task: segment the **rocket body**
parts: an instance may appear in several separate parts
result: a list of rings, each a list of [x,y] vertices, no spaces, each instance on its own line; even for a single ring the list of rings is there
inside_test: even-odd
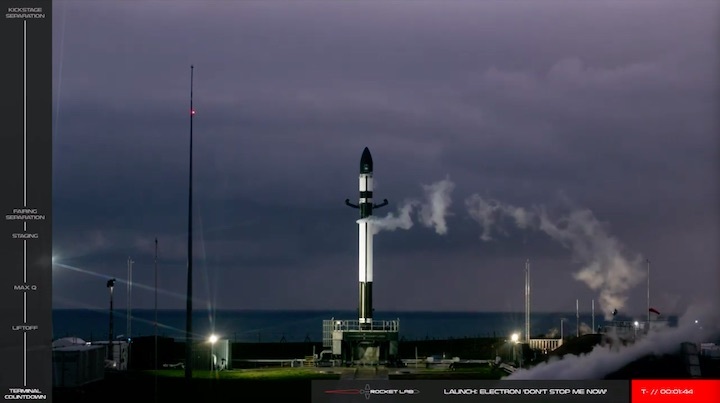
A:
[[[359,181],[359,200],[360,220],[358,221],[359,229],[359,313],[359,322],[362,328],[372,324],[372,311],[373,253],[373,235],[372,224],[369,219],[372,215],[373,205],[373,185],[372,158],[368,148],[365,148],[361,157]]]
[[[359,292],[358,317],[361,328],[369,328],[372,324],[373,309],[372,304],[373,262],[373,238],[374,232],[372,227],[373,223],[370,219],[373,213],[373,209],[381,207],[387,204],[387,199],[378,205],[373,203],[373,161],[369,150],[366,146],[361,156],[359,180],[359,203],[355,205],[346,200],[347,205],[359,209],[361,218],[357,221],[359,228],[359,263],[358,268]]]

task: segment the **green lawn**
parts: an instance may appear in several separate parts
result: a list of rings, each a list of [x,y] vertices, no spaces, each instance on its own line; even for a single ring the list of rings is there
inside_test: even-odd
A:
[[[246,380],[250,381],[267,380],[275,381],[284,380],[334,380],[340,378],[340,369],[330,369],[324,371],[312,368],[264,368],[260,369],[248,369],[213,372],[208,370],[193,370],[193,378],[200,380]],[[389,379],[401,379],[406,380],[423,379],[499,379],[506,374],[498,369],[482,368],[460,368],[454,371],[449,371],[442,369],[422,369],[406,373],[394,373],[395,369],[390,371]],[[144,376],[152,377],[157,374],[158,378],[183,378],[185,375],[183,370],[159,370],[157,371],[143,371]]]
[[[500,379],[507,374],[502,371],[488,367],[486,368],[460,368],[453,371],[449,371],[440,369],[429,369],[421,370],[411,373],[405,373],[397,374],[391,373],[389,377],[392,380],[441,380],[445,379],[484,380],[495,380]]]
[[[311,368],[263,368],[261,369],[246,369],[221,371],[199,370],[193,370],[193,379],[200,379],[239,380],[311,380],[315,379],[319,380],[326,379],[332,380],[340,377],[339,373],[329,373],[335,371],[321,371]],[[142,371],[147,375],[168,378],[183,378],[185,374],[183,369],[173,370]]]
[[[53,389],[53,403],[93,403],[110,401],[177,402],[183,401],[202,402],[218,399],[226,401],[251,401],[250,396],[260,396],[259,401],[285,401],[299,403],[309,402],[312,380],[339,380],[341,368],[318,369],[314,368],[264,368],[260,369],[245,369],[214,372],[207,370],[194,370],[192,382],[186,383],[184,370],[167,369],[155,371],[148,371],[108,374],[104,380],[76,389]],[[500,374],[489,368],[468,368],[455,371],[423,369],[411,374],[394,374],[395,370],[391,369],[390,380],[477,379],[500,379]]]

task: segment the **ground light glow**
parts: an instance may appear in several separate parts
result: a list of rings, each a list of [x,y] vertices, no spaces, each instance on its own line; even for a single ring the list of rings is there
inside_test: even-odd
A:
[[[100,278],[107,280],[108,276],[97,272],[66,264],[60,262],[56,255],[52,266],[57,276],[61,274],[63,269],[76,272]],[[77,300],[56,295],[54,298],[57,300],[76,307],[98,311],[104,311],[106,308],[99,308],[95,305],[91,304],[78,304]],[[157,289],[158,294],[169,296],[176,299],[184,299],[185,295],[180,293],[172,292],[162,289]],[[133,283],[134,286],[143,290],[154,291],[156,288],[140,283]],[[158,326],[164,329],[180,332],[186,330],[159,323]],[[131,317],[133,321],[146,323],[155,325],[154,321],[135,317]],[[128,281],[121,279],[115,279],[114,285],[127,285]],[[196,340],[201,340],[204,335],[196,333],[192,337]],[[216,341],[218,336],[214,336]]]

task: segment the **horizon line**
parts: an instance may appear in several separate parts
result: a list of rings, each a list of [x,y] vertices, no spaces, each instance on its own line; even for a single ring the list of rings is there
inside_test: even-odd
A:
[[[305,309],[283,308],[219,308],[214,310],[216,312],[222,311],[226,312],[230,311],[237,312],[260,312],[264,313],[281,312],[291,312],[295,313],[312,312],[324,313],[329,312],[341,312],[343,313],[357,311],[353,308],[343,309],[332,309],[310,308]],[[437,310],[421,309],[415,310],[400,309],[396,310],[387,310],[380,312],[389,313],[501,313],[524,314],[525,310]],[[108,308],[93,308],[89,307],[79,308],[60,307],[51,309],[54,311],[106,311]],[[533,313],[546,314],[553,314],[558,313],[575,315],[576,311],[566,310],[537,310],[531,312],[531,316]],[[171,311],[186,312],[185,308],[159,308],[158,311]],[[133,307],[132,309],[136,311],[154,311],[154,308],[143,308]],[[621,316],[645,314],[645,312],[635,312],[630,314],[617,314]],[[592,315],[593,311],[580,311],[580,315]],[[209,310],[203,309],[194,309],[193,312],[205,313]],[[659,314],[662,316],[679,315],[677,312],[673,312],[668,314]],[[115,309],[126,310],[128,307],[117,307]],[[595,316],[603,316],[602,312],[598,313],[596,310]]]

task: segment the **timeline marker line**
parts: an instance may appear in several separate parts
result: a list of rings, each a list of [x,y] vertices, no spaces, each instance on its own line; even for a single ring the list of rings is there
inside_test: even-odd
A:
[[[23,171],[24,203],[24,207],[27,207],[27,20],[23,20],[23,25],[23,96],[24,100],[23,111],[24,118],[23,127],[23,133],[24,137],[23,146],[23,165],[24,163]]]
[[[27,333],[25,330],[23,333],[23,386],[27,386]]]
[[[27,20],[23,20],[23,206],[27,208]],[[23,331],[23,386],[27,386],[27,331]],[[27,282],[27,240],[23,239],[23,280],[26,285]],[[27,324],[27,294],[24,290],[23,295],[23,318],[24,324]],[[27,231],[27,222],[23,220],[23,231]]]

